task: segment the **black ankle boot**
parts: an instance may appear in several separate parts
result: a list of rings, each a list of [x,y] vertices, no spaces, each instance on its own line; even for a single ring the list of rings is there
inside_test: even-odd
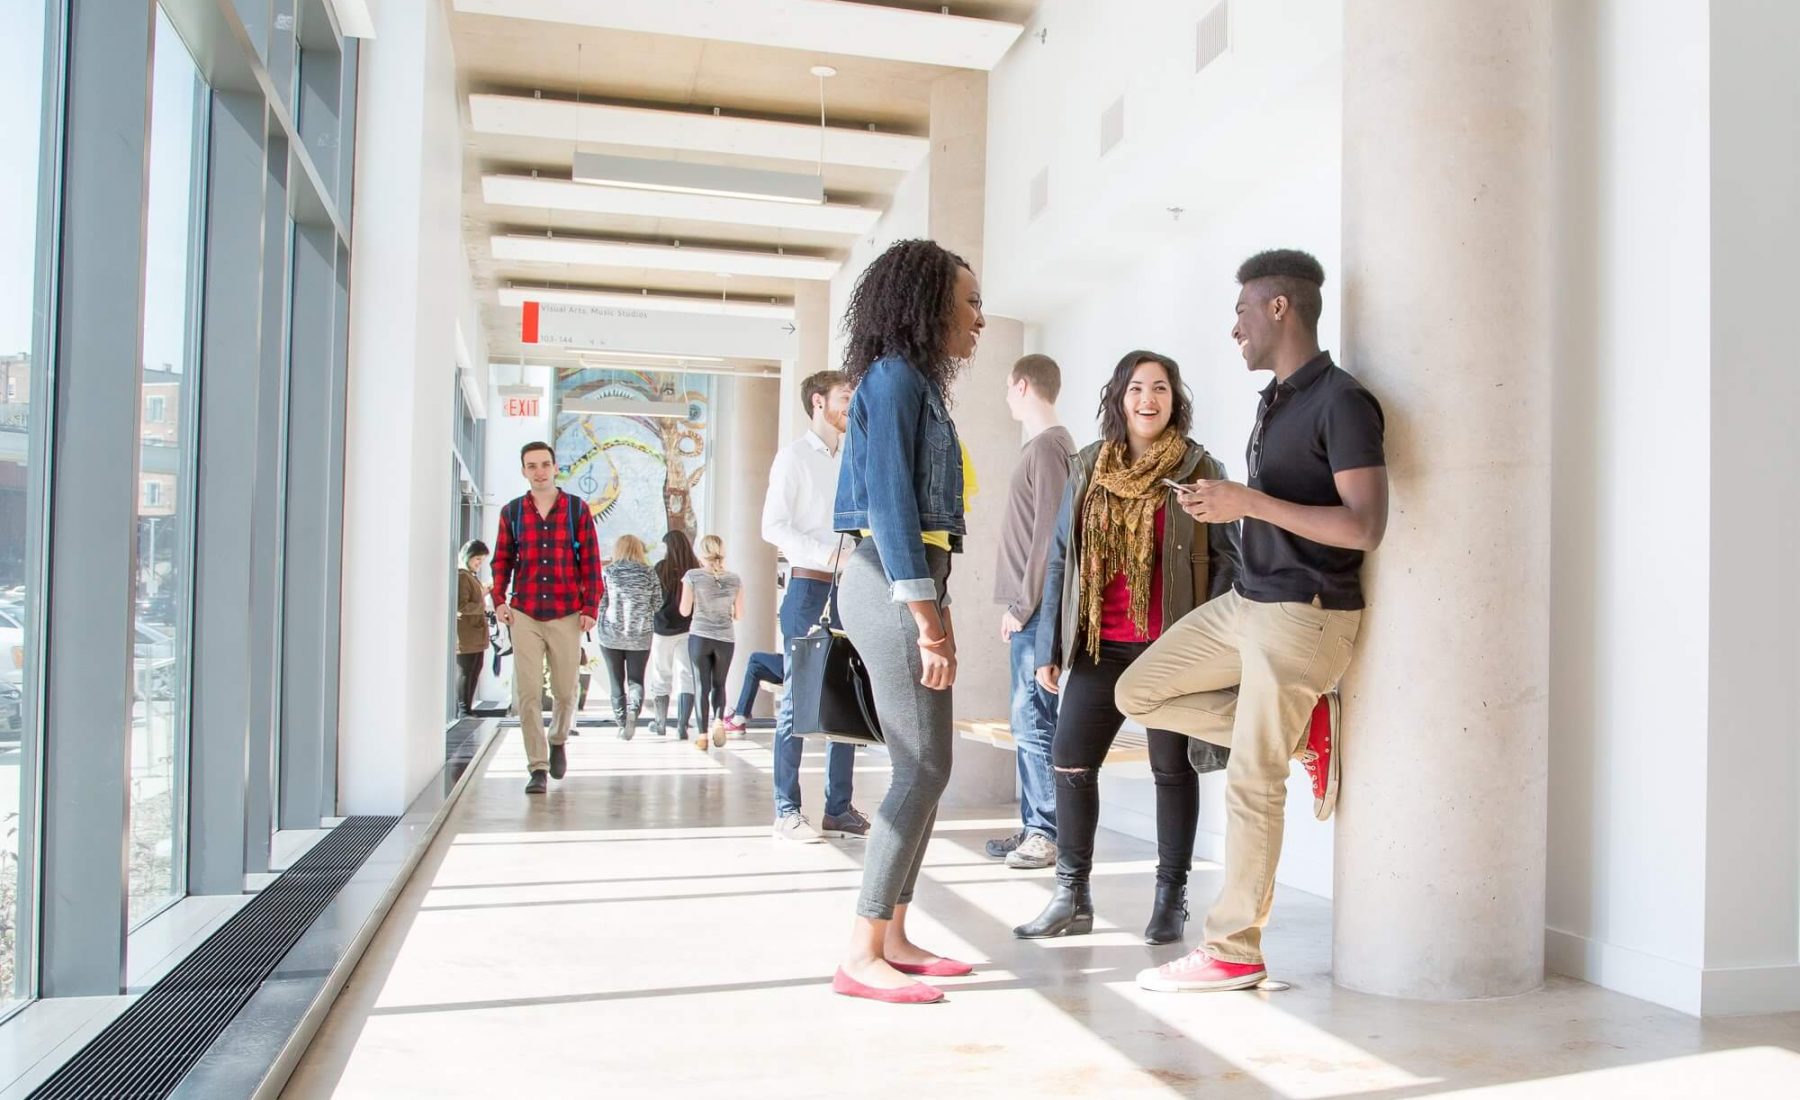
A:
[[[1157,883],[1152,914],[1143,936],[1147,945],[1160,945],[1178,942],[1183,938],[1186,920],[1189,915],[1186,904],[1186,886]]]
[[[1066,935],[1089,934],[1093,929],[1094,913],[1089,883],[1067,884],[1059,882],[1051,900],[1034,920],[1013,929],[1015,937],[1025,939],[1051,938]]]

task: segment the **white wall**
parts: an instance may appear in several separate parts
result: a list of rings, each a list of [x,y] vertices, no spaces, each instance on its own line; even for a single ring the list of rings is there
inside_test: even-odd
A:
[[[1709,329],[1708,29],[1706,0],[1666,3],[1656,19],[1624,0],[1564,7],[1561,143],[1566,174],[1554,452],[1547,962],[1550,967],[1686,1010],[1696,1011],[1703,934],[1708,698]]]
[[[1763,0],[1714,0],[1711,6],[1711,477],[1711,633],[1706,839],[1706,931],[1701,1005],[1705,1013],[1800,1010],[1800,739],[1790,693],[1800,666],[1800,581],[1800,441],[1793,429],[1800,403],[1800,362],[1786,322],[1800,287],[1793,262],[1800,249],[1800,85],[1793,72],[1800,38],[1800,5]]]
[[[1124,352],[1143,347],[1175,357],[1195,398],[1193,435],[1240,477],[1258,390],[1268,379],[1249,376],[1229,335],[1237,289],[1233,276],[1240,261],[1265,247],[1298,247],[1313,252],[1332,274],[1340,256],[1340,13],[1332,0],[1234,4],[1231,51],[1197,76],[1194,72],[1196,21],[1213,7],[1211,0],[1141,3],[1133,20],[1110,18],[1106,6],[1048,0],[1032,26],[1049,30],[1045,44],[1025,39],[990,77],[987,245],[984,291],[990,310],[1027,320],[1026,350],[1050,354],[1064,370],[1059,411],[1080,444],[1097,438],[1097,393]],[[1289,825],[1278,880],[1329,897],[1332,865],[1332,829],[1315,822],[1305,773],[1297,771],[1289,786]],[[1154,794],[1146,764],[1102,772],[1103,826],[1147,838],[1154,837]],[[1203,779],[1200,857],[1222,857],[1224,824],[1222,776]],[[1098,114],[1125,93],[1125,140],[1102,159],[1098,155]],[[1031,177],[1047,163],[1051,169],[1050,205],[1033,221],[1027,205]],[[1333,347],[1339,320],[1330,284],[1321,340]],[[1165,207],[1187,210],[1176,222]]]
[[[456,323],[469,295],[461,233],[461,146],[452,47],[444,9],[436,2],[413,5],[385,4],[376,10],[377,36],[362,47],[356,163],[345,491],[339,800],[344,814],[393,814],[403,810],[443,764],[445,703],[451,638],[450,571],[454,568],[449,483],[456,358]]]

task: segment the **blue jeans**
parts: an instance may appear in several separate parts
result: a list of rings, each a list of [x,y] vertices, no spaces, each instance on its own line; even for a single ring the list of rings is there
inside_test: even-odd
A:
[[[781,684],[785,678],[785,659],[783,655],[757,651],[750,654],[734,714],[747,720],[754,705],[756,694],[761,683]]]
[[[777,820],[801,810],[799,771],[805,740],[793,733],[793,714],[790,696],[785,692],[777,708],[773,748],[774,762],[773,785]],[[830,591],[829,582],[790,576],[779,614],[784,658],[789,640],[803,636],[817,624],[825,609]],[[850,808],[855,746],[839,742],[828,742],[825,790],[825,816],[837,817],[842,815]],[[837,609],[833,607],[833,625],[839,625]]]
[[[1017,749],[1021,820],[1025,832],[1040,834],[1054,842],[1057,838],[1054,777],[1051,754],[1056,722],[1056,698],[1037,684],[1035,677],[1035,646],[1040,610],[1010,639],[1011,677],[1010,725]]]

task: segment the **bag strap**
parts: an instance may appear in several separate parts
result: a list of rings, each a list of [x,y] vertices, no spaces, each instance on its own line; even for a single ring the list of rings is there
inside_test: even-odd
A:
[[[840,534],[840,541],[833,572],[833,578],[826,602],[820,618],[819,623],[829,629],[831,622],[843,566],[844,551],[847,534]]]

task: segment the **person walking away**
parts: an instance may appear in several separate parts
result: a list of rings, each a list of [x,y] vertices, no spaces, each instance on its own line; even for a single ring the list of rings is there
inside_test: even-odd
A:
[[[1302,251],[1278,250],[1257,254],[1241,265],[1233,335],[1251,371],[1270,371],[1274,380],[1263,390],[1247,450],[1248,484],[1204,477],[1181,494],[1182,509],[1200,523],[1243,523],[1243,564],[1234,587],[1172,625],[1118,681],[1118,707],[1138,721],[1198,738],[1191,747],[1228,746],[1224,885],[1205,922],[1205,943],[1183,958],[1137,975],[1140,987],[1161,993],[1251,988],[1267,977],[1260,937],[1270,915],[1283,832],[1287,780],[1291,760],[1298,757],[1312,780],[1315,816],[1326,820],[1335,808],[1341,768],[1340,715],[1335,689],[1352,656],[1365,602],[1359,576],[1364,554],[1382,543],[1388,511],[1383,412],[1376,398],[1318,346],[1324,272],[1317,260]]]
[[[841,616],[827,603],[843,540],[833,529],[832,503],[839,480],[842,447],[853,388],[846,374],[821,370],[804,379],[800,394],[808,419],[808,431],[779,450],[771,469],[762,518],[762,538],[777,547],[790,566],[779,614],[784,661],[790,644],[828,616],[832,628],[841,628]],[[867,835],[870,821],[851,804],[855,747],[847,743],[827,742],[822,828],[816,830],[803,813],[799,771],[804,749],[803,738],[795,735],[791,700],[784,693],[777,703],[773,751],[774,836],[791,841],[816,844],[826,837],[859,837]]]
[[[597,630],[600,650],[611,681],[613,718],[620,740],[633,740],[644,699],[645,680],[656,616],[662,602],[661,585],[648,563],[646,548],[637,535],[625,534],[616,539],[613,558],[603,571],[603,593]]]
[[[704,752],[710,745],[722,747],[727,737],[723,721],[729,667],[735,647],[735,624],[744,609],[741,577],[725,568],[725,545],[717,535],[703,536],[699,546],[700,568],[692,569],[683,579],[681,612],[692,617],[688,640],[689,656],[699,703],[696,746]],[[678,720],[684,729],[688,716],[685,706]]]
[[[736,706],[725,715],[725,728],[729,736],[741,736],[747,729],[749,717],[759,688],[764,684],[782,685],[786,677],[785,658],[781,654],[758,651],[749,655]]]
[[[664,553],[655,568],[661,594],[661,604],[655,616],[651,649],[649,691],[652,701],[652,718],[649,731],[653,736],[671,732],[686,741],[688,735],[684,718],[678,727],[669,725],[671,695],[677,695],[682,715],[692,713],[694,688],[687,646],[690,617],[681,611],[682,580],[689,572],[701,566],[686,532],[672,529],[663,536]]]
[[[464,544],[459,555],[461,563],[458,576],[457,631],[457,661],[459,672],[459,716],[467,716],[471,713],[483,659],[489,642],[486,598],[480,572],[485,566],[490,553],[487,544],[477,539]]]
[[[601,586],[602,563],[594,521],[585,501],[557,487],[555,451],[546,442],[527,443],[521,450],[521,469],[530,491],[503,506],[492,559],[492,597],[498,621],[510,628],[514,652],[515,701],[530,774],[526,794],[545,794],[549,778],[562,779],[567,769],[565,743],[574,719],[581,636],[595,626]],[[543,726],[542,700],[547,669],[555,702],[548,736]]]
[[[1055,403],[1061,388],[1060,368],[1051,357],[1033,354],[1019,359],[1010,372],[1005,400],[1012,418],[1022,424],[1026,441],[1009,486],[997,557],[995,601],[1005,607],[1000,620],[1000,638],[1008,645],[1011,675],[1010,726],[1016,750],[1020,797],[1021,829],[1007,837],[986,842],[985,852],[1014,868],[1033,869],[1050,866],[1057,861],[1055,795],[1051,756],[1055,728],[1056,696],[1038,684],[1035,673],[1038,612],[1057,514],[1075,447],[1072,435],[1058,421]]]

